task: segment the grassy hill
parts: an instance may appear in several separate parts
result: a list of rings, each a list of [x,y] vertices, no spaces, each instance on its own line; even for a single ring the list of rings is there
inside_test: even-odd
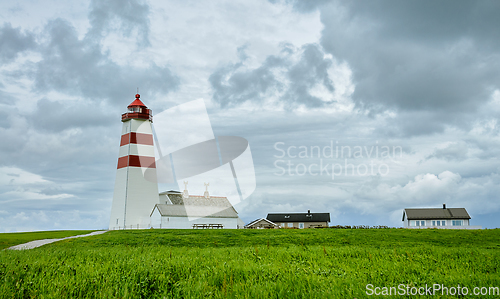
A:
[[[416,287],[437,284],[449,287],[467,287],[470,295],[475,287],[499,287],[500,251],[500,230],[457,231],[442,230],[366,229],[333,229],[283,230],[154,230],[114,231],[98,236],[66,240],[27,251],[0,251],[0,297],[9,298],[203,298],[368,298],[366,284],[381,287]],[[435,296],[418,296],[422,298],[455,298],[438,292]],[[397,296],[404,299],[415,296]]]

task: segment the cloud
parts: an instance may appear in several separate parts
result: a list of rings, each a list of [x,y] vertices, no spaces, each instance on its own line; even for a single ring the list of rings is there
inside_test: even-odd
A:
[[[20,211],[14,214],[8,214],[0,213],[0,232],[14,232],[33,231],[56,230],[65,230],[102,229],[106,229],[109,221],[109,211],[101,211],[97,210],[92,212],[84,212],[76,210],[37,211],[20,210]]]
[[[34,49],[36,46],[35,37],[33,33],[29,32],[22,32],[20,28],[13,28],[10,23],[4,23],[3,27],[0,28],[0,62],[6,63],[14,60],[18,55],[20,53],[27,50]]]
[[[467,159],[470,145],[469,145],[464,142],[452,142],[445,147],[436,149],[432,154],[427,157],[427,159],[432,159],[432,158],[448,160],[448,161],[453,160],[459,160],[459,161]]]
[[[113,124],[116,120],[118,113],[114,116],[111,112],[118,112],[101,103],[79,101],[53,101],[43,98],[37,102],[37,106],[35,111],[28,118],[33,128],[37,130],[45,130],[53,132],[59,132],[65,130],[78,128],[95,127],[99,126],[104,127]]]
[[[36,63],[33,76],[35,91],[40,92],[58,91],[70,95],[82,96],[93,102],[108,100],[112,103],[119,103],[123,106],[123,101],[135,92],[135,88],[139,86],[149,95],[160,93],[165,94],[179,86],[179,79],[172,73],[168,67],[161,67],[152,62],[140,68],[127,65],[122,66],[112,61],[106,53],[102,53],[100,45],[84,39],[79,39],[76,30],[67,20],[57,19],[49,22],[45,28],[47,42],[40,46],[42,59]]]
[[[61,207],[68,204],[68,199],[74,198],[75,196],[66,192],[53,182],[37,174],[15,167],[0,167],[0,201],[5,209],[12,210],[16,207],[24,207],[25,210],[33,210],[46,209],[54,205]],[[53,192],[47,192],[47,189],[51,190]],[[67,202],[61,202],[62,199]]]
[[[150,8],[148,4],[142,1],[126,0],[118,0],[102,1],[92,0],[90,6],[89,21],[92,27],[87,34],[88,38],[100,41],[105,34],[118,29],[124,36],[131,36],[135,29],[137,37],[137,46],[146,47],[150,46],[149,35],[150,30],[149,25],[149,18]]]
[[[417,111],[406,111],[392,112],[392,116],[383,118],[387,125],[385,126],[378,126],[374,129],[383,136],[396,137],[406,137],[427,135],[444,132],[447,127],[447,123],[451,123],[463,126],[454,115],[444,115],[436,112],[436,111],[421,110]],[[378,114],[373,111],[372,115]]]
[[[252,68],[246,64],[248,58],[241,47],[238,50],[240,61],[217,69],[209,78],[211,85],[214,90],[213,100],[223,107],[239,105],[249,101],[253,104],[271,102],[282,105],[287,109],[293,109],[299,106],[312,107],[321,107],[333,104],[334,83],[329,72],[335,65],[332,57],[325,54],[318,44],[306,44],[300,48],[296,48],[289,44],[283,44],[279,55],[269,55],[260,66]]]
[[[269,2],[274,4],[283,2],[289,4],[291,4],[296,11],[308,13],[313,11],[322,6],[331,2],[331,0],[316,0],[312,1],[306,0],[286,0],[282,1],[278,0],[268,0]]]
[[[11,154],[16,155],[20,153],[20,150],[27,139],[27,134],[26,134],[29,129],[29,125],[24,117],[20,115],[16,108],[14,108],[9,105],[2,109],[4,113],[0,113],[0,117],[3,119],[0,122],[0,136],[2,136],[2,142],[0,142],[0,150],[3,154],[4,158],[2,164],[6,165],[7,161],[11,162]]]
[[[8,185],[12,186],[16,186],[28,184],[45,184],[49,182],[40,176],[23,170],[16,167],[8,167],[2,166],[0,169],[0,185],[4,186]]]
[[[334,2],[320,7],[323,28],[321,44],[326,51],[342,61],[346,61],[351,67],[356,88],[352,96],[357,105],[375,113],[386,111],[406,112],[425,111],[436,121],[434,130],[425,129],[420,133],[417,128],[408,128],[403,134],[412,135],[422,133],[426,134],[442,130],[442,124],[470,126],[472,121],[467,116],[476,114],[479,107],[488,101],[494,89],[500,87],[500,55],[497,50],[499,37],[499,33],[493,29],[500,26],[499,22],[492,12],[498,9],[499,4],[491,1],[475,2],[441,2],[415,1],[397,2],[371,1],[367,3],[356,1]],[[394,121],[395,127],[403,120],[398,117]]]
[[[9,127],[9,117],[10,113],[9,112],[4,110],[0,110],[0,129],[5,129]]]
[[[70,175],[71,179],[66,180],[58,176],[65,176],[61,172],[54,177],[47,177],[16,167],[9,167],[1,166],[0,171],[0,200],[2,207],[0,214],[0,232],[37,230],[64,229],[105,228],[109,220],[110,203],[108,199],[111,192],[107,186],[109,182],[92,182],[92,175],[82,179],[86,175],[72,173]],[[63,170],[63,167],[57,169]]]

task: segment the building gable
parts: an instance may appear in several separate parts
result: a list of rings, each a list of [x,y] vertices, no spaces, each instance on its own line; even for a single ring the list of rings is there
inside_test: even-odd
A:
[[[250,228],[253,226],[259,226],[263,225],[267,226],[278,227],[278,225],[272,222],[267,219],[263,218],[261,218],[256,220],[255,220],[246,225],[245,224],[245,228]]]

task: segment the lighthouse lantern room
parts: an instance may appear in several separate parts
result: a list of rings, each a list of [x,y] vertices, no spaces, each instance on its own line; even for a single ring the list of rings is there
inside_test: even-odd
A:
[[[140,95],[136,93],[135,98],[135,99],[128,107],[127,106],[128,110],[127,112],[122,114],[122,122],[124,122],[130,119],[143,119],[148,120],[152,122],[153,118],[152,117],[152,111],[146,107],[140,99]]]

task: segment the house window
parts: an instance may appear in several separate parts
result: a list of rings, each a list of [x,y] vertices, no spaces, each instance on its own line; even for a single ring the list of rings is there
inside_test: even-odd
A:
[[[287,223],[288,228],[289,227],[293,227],[293,223]]]
[[[452,220],[452,226],[463,226],[463,220]]]
[[[304,227],[304,223],[299,223],[299,229],[303,229]]]
[[[432,226],[445,226],[446,221],[445,223],[445,221],[437,220],[438,221],[433,220],[432,222]]]
[[[415,221],[415,226],[425,226],[425,221]]]
[[[285,227],[285,223],[281,223],[281,227]]]

